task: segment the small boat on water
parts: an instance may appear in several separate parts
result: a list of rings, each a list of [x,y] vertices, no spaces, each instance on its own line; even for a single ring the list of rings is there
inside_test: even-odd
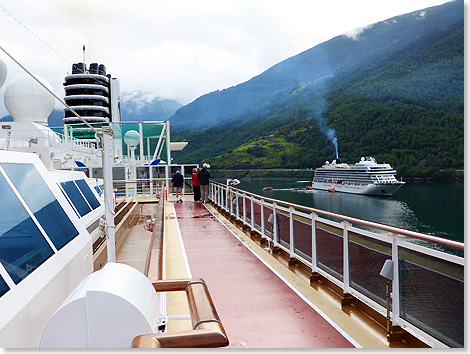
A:
[[[361,158],[360,162],[352,165],[345,164],[338,158],[329,163],[327,160],[322,167],[316,169],[312,183],[313,189],[356,194],[384,196],[390,196],[405,183],[396,179],[396,171],[390,165],[385,163],[379,165],[374,158],[369,156]]]
[[[273,187],[265,187],[264,186],[263,191],[273,191]]]

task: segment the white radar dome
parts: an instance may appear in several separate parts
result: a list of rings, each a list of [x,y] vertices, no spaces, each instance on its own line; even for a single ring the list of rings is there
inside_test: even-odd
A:
[[[124,142],[131,148],[136,147],[138,144],[139,146],[140,138],[140,133],[134,130],[130,130],[126,132],[124,136]]]
[[[6,79],[7,73],[7,68],[6,63],[3,57],[0,54],[0,88],[2,87]]]
[[[26,121],[47,124],[47,119],[54,107],[54,97],[48,92],[38,83],[33,78],[26,74],[17,77],[10,82],[6,89],[4,100],[6,107],[14,121]],[[43,78],[36,75],[36,78],[50,90],[52,91],[52,86]]]

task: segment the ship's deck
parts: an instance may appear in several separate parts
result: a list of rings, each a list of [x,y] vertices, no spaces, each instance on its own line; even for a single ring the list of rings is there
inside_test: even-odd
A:
[[[358,324],[357,318],[344,311],[321,291],[317,290],[280,263],[234,225],[224,218],[211,206],[193,202],[188,195],[183,203],[175,203],[171,196],[165,207],[166,279],[201,278],[206,282],[230,341],[230,348],[348,348],[357,347],[382,348],[389,347],[386,339],[377,335],[373,328]],[[150,233],[143,229],[148,210],[143,209],[139,223],[129,233],[123,246],[118,250],[117,261],[131,265],[142,271],[145,263]],[[168,293],[168,315],[170,320],[167,327],[168,332],[182,331],[191,329],[190,321],[185,319],[189,312],[184,293]],[[143,207],[150,208],[151,204]]]

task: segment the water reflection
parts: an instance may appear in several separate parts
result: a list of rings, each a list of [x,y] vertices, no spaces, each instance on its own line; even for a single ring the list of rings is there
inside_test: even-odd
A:
[[[325,191],[318,191],[294,190],[292,192],[306,194],[306,197],[311,199],[311,206],[315,208],[362,219],[403,228],[416,228],[417,220],[412,210],[408,207],[406,203],[397,200],[350,194],[338,193],[332,193]]]
[[[311,181],[303,180],[303,181],[275,179],[253,179],[251,180],[243,180],[237,187],[241,189],[267,197],[286,201],[357,218],[438,236],[463,242],[464,238],[463,199],[463,183],[444,182],[420,183],[409,182],[396,192],[393,197],[379,197],[330,192],[315,190],[306,190],[305,187],[311,185]],[[273,187],[272,191],[262,191],[265,186]]]

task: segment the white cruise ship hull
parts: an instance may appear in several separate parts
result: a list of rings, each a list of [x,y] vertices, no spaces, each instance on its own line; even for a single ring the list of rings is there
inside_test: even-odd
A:
[[[393,193],[406,182],[399,182],[383,184],[375,183],[367,184],[339,184],[329,183],[313,182],[312,185],[313,189],[326,191],[347,193],[364,195],[387,196],[392,196]]]

